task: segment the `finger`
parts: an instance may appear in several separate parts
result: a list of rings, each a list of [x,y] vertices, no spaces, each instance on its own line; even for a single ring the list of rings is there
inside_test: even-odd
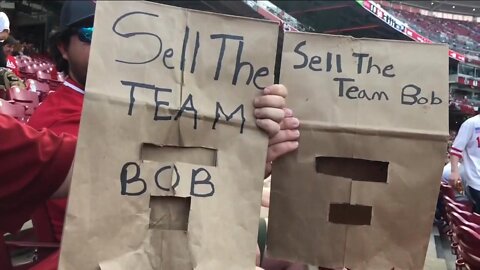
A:
[[[262,195],[262,197],[261,206],[269,208],[267,207],[269,207],[270,197],[270,188],[263,188]]]
[[[269,140],[269,146],[272,145],[282,142],[289,141],[293,141],[298,140],[298,139],[300,136],[300,131],[298,130],[291,130],[287,129],[285,130],[281,130]]]
[[[300,125],[300,121],[295,117],[286,117],[288,118],[284,118],[284,120],[280,123],[280,127],[282,130],[287,129],[297,129]]]
[[[293,117],[293,111],[289,108],[284,108],[285,117]]]
[[[280,125],[276,122],[270,119],[256,119],[256,125],[261,129],[268,134],[269,137],[272,137],[277,134],[280,130]]]
[[[284,85],[280,84],[275,84],[265,88],[263,92],[265,96],[266,95],[275,95],[280,96],[284,98],[287,96],[288,92],[287,88]]]
[[[284,118],[285,113],[282,109],[267,107],[263,107],[265,108],[258,108],[254,110],[254,114],[257,119],[269,119],[273,120],[278,123],[280,123]]]
[[[269,177],[272,171],[272,166],[271,162],[266,162],[265,173],[264,177],[266,178]]]
[[[298,141],[287,141],[285,142],[279,143],[268,147],[267,158],[267,162],[271,162],[277,159],[278,157],[295,150],[298,148]]]
[[[272,95],[266,95],[264,96],[260,96],[255,98],[254,101],[254,107],[259,108],[265,107],[284,108],[286,104],[286,102],[284,98],[280,96]]]

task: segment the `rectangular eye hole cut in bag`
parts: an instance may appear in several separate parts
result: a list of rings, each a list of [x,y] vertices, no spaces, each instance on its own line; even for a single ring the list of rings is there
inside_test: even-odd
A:
[[[354,181],[379,182],[387,183],[389,162],[376,161],[361,159],[337,157],[316,157],[316,171],[323,174],[348,178]]]
[[[147,143],[143,143],[141,148],[140,159],[158,162],[170,162],[174,160],[180,162],[198,165],[209,166],[217,166],[217,150],[215,149],[203,147],[189,147],[169,145],[164,145],[160,146],[153,144]]]

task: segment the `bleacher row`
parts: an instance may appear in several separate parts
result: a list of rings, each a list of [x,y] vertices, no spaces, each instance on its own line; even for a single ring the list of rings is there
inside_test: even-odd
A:
[[[442,233],[446,234],[451,243],[451,250],[454,255],[456,255],[456,270],[462,270],[467,269],[472,270],[476,270],[480,269],[480,215],[472,212],[473,206],[471,202],[462,197],[457,196],[454,189],[449,185],[445,183],[441,183],[440,198],[444,207],[442,217],[442,223],[440,226],[442,229]]]
[[[421,15],[404,10],[398,10],[390,9],[388,11],[398,18],[409,24],[414,30],[436,42],[447,43],[449,44],[450,48],[461,52],[462,53],[480,56],[480,33],[478,30],[479,24],[475,22],[466,22]]]
[[[15,58],[17,66],[20,72],[20,79],[24,82],[25,88],[18,86],[3,86],[0,90],[0,113],[9,115],[23,122],[27,122],[29,118],[37,107],[45,98],[48,94],[55,90],[58,86],[64,82],[65,78],[64,74],[57,71],[53,63],[48,59],[40,56],[34,57],[19,57]]]

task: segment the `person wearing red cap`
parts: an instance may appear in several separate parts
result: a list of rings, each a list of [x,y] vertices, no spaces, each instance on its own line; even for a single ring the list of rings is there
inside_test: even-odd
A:
[[[46,98],[29,120],[31,126],[38,129],[47,128],[58,134],[63,132],[77,136],[80,122],[87,72],[90,46],[93,30],[93,22],[96,4],[92,1],[66,1],[62,8],[60,20],[60,29],[51,38],[50,51],[57,65],[57,70],[67,72],[68,76],[64,84]],[[287,89],[282,85],[273,85],[264,89],[263,95],[254,99],[256,121],[257,125],[270,136],[266,167],[266,175],[271,172],[271,162],[281,155],[297,149],[299,134],[299,120],[294,117],[290,109],[284,108]],[[47,206],[57,240],[60,241],[63,227],[66,205],[66,199],[57,199],[48,201]]]

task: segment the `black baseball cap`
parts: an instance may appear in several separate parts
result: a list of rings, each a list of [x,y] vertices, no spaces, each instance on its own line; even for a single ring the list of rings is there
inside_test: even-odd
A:
[[[96,1],[92,0],[68,0],[64,2],[61,12],[60,19],[60,31],[63,31],[67,29],[71,26],[93,17],[95,13]]]

